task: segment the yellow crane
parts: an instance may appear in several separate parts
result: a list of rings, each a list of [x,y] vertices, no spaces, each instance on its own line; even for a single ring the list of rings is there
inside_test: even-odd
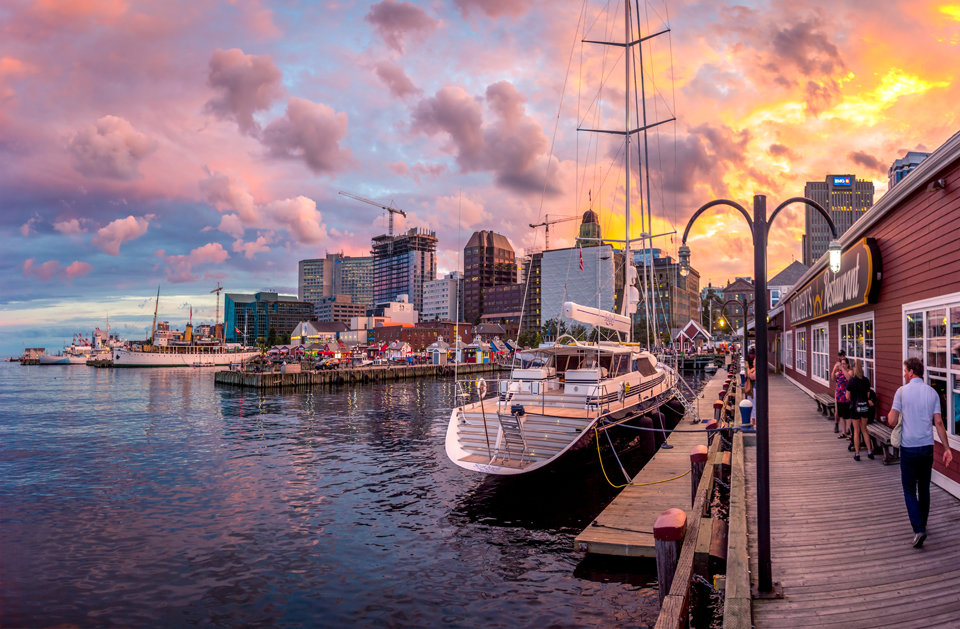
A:
[[[369,204],[387,211],[389,214],[388,235],[393,236],[394,232],[394,214],[398,214],[406,217],[407,215],[405,211],[392,207],[393,203],[391,199],[391,206],[384,205],[381,203],[343,191],[339,191],[340,195]]]
[[[214,329],[214,336],[222,341],[221,335],[217,335],[216,329],[219,322],[219,293],[223,290],[218,280],[217,286],[214,290],[210,291],[211,294],[216,292],[216,315]]]
[[[545,221],[537,224],[530,224],[529,227],[535,229],[541,226],[545,226],[545,242],[544,249],[549,251],[549,229],[550,225],[571,221],[580,220],[580,216],[567,217],[551,220],[549,219],[549,215],[545,215]]]

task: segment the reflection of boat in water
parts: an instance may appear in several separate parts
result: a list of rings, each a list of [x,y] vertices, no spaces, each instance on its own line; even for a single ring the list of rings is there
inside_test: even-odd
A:
[[[614,445],[611,430],[622,424],[640,425],[643,416],[657,414],[655,425],[664,426],[657,410],[678,398],[676,373],[658,362],[654,356],[631,345],[616,342],[582,343],[565,334],[556,344],[525,353],[525,358],[508,379],[497,381],[488,398],[484,383],[458,383],[461,389],[479,392],[480,401],[462,405],[452,411],[446,438],[446,454],[457,465],[466,469],[491,474],[512,475],[530,472],[550,466],[577,453],[596,456],[598,437],[604,447]],[[639,443],[638,430],[621,430],[618,441],[626,445]],[[682,415],[682,405],[676,401],[670,408]],[[564,308],[587,310],[569,303]]]

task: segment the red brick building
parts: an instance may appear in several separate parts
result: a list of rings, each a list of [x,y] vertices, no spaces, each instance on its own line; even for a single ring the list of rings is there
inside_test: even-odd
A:
[[[462,341],[467,344],[472,342],[473,324],[461,322],[457,330],[455,322],[445,321],[432,321],[413,324],[387,324],[373,329],[376,344],[390,343],[397,341],[408,343],[415,352],[423,351],[440,337],[446,342],[451,344],[458,333]]]
[[[834,394],[828,383],[838,349],[843,348],[851,359],[860,358],[879,396],[879,416],[888,415],[896,391],[902,384],[902,362],[915,356],[925,363],[924,380],[939,392],[949,444],[935,444],[934,482],[960,498],[960,132],[947,141],[885,195],[839,239],[844,251],[840,272],[830,273],[825,255],[783,296],[783,332],[771,335],[771,351],[779,351],[785,375],[808,392]],[[955,457],[949,469],[942,466],[942,447],[952,447]]]

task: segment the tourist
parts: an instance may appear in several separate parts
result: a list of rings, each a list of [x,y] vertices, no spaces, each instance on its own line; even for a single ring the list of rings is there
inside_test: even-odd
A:
[[[831,372],[831,382],[836,382],[835,393],[835,433],[840,433],[838,438],[843,439],[848,437],[849,402],[847,402],[846,389],[848,378],[849,367],[844,350],[838,351],[838,360]],[[840,428],[840,420],[843,420],[842,432]]]
[[[869,379],[864,375],[863,363],[862,359],[856,359],[853,371],[853,376],[847,383],[846,389],[849,407],[849,414],[853,437],[850,448],[855,451],[854,460],[860,461],[860,449],[861,437],[865,444],[868,458],[874,459],[873,450],[870,444],[870,437],[866,430],[870,410],[869,397],[871,386]]]
[[[912,357],[904,361],[903,377],[905,384],[897,390],[887,422],[888,427],[894,428],[903,421],[900,451],[901,479],[907,511],[914,533],[913,548],[921,548],[927,536],[926,529],[930,503],[930,486],[933,461],[934,441],[933,429],[935,425],[944,448],[943,467],[948,467],[952,461],[952,453],[942,419],[940,399],[935,389],[926,384],[923,379],[924,366],[919,359]]]

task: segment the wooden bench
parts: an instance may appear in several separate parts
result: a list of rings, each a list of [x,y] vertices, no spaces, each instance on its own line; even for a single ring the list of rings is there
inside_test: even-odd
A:
[[[883,453],[883,461],[884,465],[889,465],[899,461],[899,448],[892,446],[890,439],[892,433],[892,429],[882,423],[872,423],[867,425],[867,431],[874,441],[877,446],[882,447]]]
[[[835,401],[831,396],[824,394],[815,394],[815,400],[818,406],[818,411],[830,417],[834,415],[835,407]]]

